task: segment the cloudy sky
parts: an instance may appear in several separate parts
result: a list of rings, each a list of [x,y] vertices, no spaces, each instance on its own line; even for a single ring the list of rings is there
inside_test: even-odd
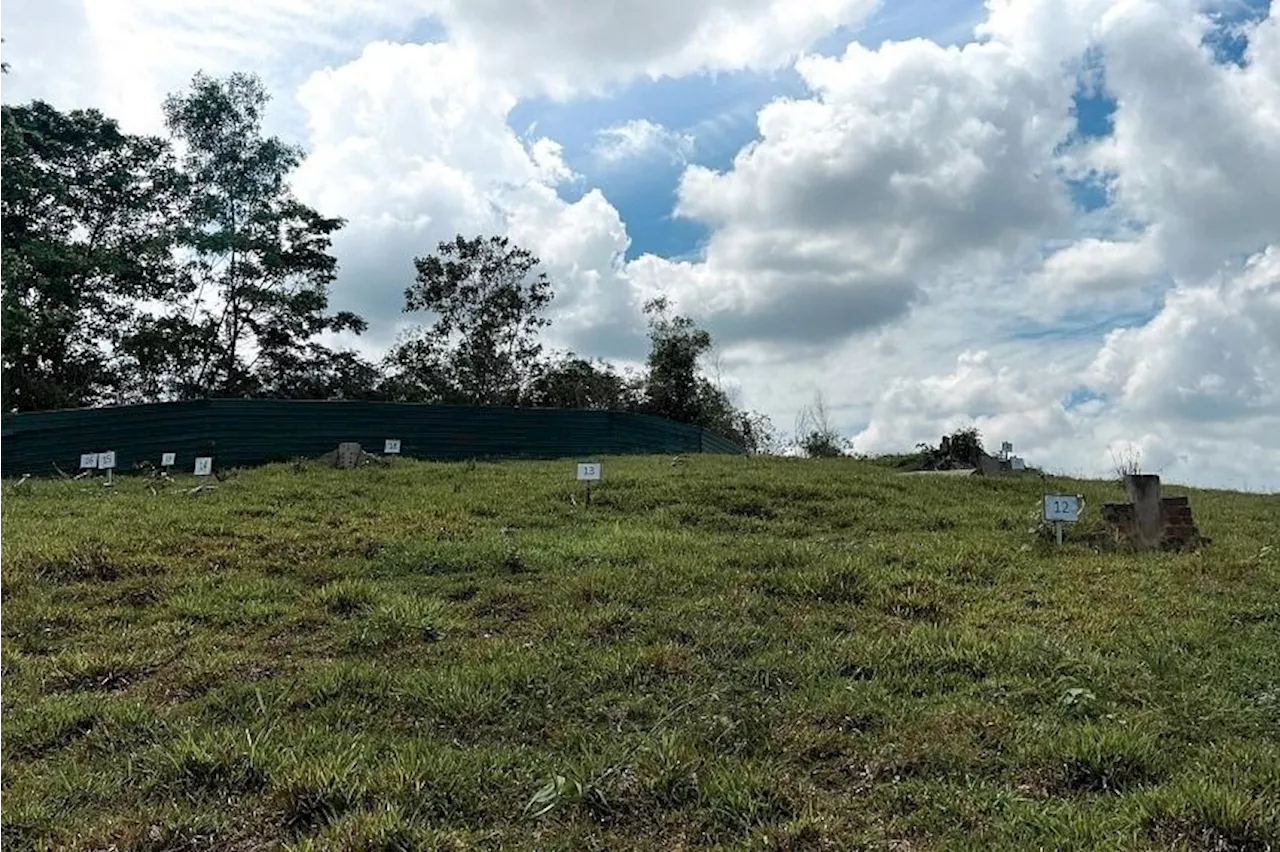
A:
[[[8,0],[4,10],[5,103],[41,98],[61,107],[97,106],[133,131],[161,131],[160,100],[196,72],[256,71],[275,93],[268,128],[310,152],[293,183],[302,199],[350,222],[335,245],[343,268],[334,303],[367,315],[373,327],[358,346],[373,355],[395,339],[412,258],[454,233],[506,233],[538,254],[557,283],[555,344],[623,362],[644,355],[641,303],[660,292],[711,329],[718,343],[717,370],[740,404],[766,412],[785,430],[819,390],[859,452],[896,451],[973,423],[992,445],[1008,439],[1029,462],[1071,474],[1108,474],[1117,455],[1140,450],[1146,468],[1177,482],[1280,491],[1280,14],[1265,0],[735,0],[82,0]]]

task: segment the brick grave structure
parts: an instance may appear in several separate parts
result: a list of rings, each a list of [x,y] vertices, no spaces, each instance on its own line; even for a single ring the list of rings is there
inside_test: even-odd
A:
[[[1160,497],[1158,477],[1126,477],[1126,487],[1134,501],[1123,503],[1105,503],[1101,509],[1101,520],[1116,539],[1132,543],[1144,548],[1181,549],[1194,548],[1209,541],[1201,536],[1195,524],[1188,497]],[[1144,514],[1140,505],[1151,520],[1144,524],[1139,521]]]

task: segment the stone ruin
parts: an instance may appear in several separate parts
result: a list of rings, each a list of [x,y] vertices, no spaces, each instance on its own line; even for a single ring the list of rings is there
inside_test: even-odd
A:
[[[1157,475],[1125,475],[1125,487],[1131,502],[1103,504],[1100,515],[1103,523],[1116,540],[1129,543],[1141,549],[1192,549],[1210,541],[1201,535],[1195,525],[1188,497],[1162,497],[1160,493],[1160,481]]]
[[[1003,453],[999,456],[993,456],[988,453],[978,444],[962,449],[956,445],[951,436],[943,435],[938,447],[926,461],[923,470],[932,471],[959,470],[972,470],[973,475],[988,476],[998,476],[1013,473],[1026,473],[1024,459]]]
[[[381,457],[363,450],[362,446],[357,442],[343,442],[338,445],[337,449],[321,456],[319,461],[323,464],[341,469],[354,469],[372,463],[382,462]]]

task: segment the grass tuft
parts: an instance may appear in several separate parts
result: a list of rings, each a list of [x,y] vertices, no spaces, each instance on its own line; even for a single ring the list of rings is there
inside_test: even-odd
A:
[[[1056,786],[1064,792],[1123,793],[1158,781],[1162,776],[1165,757],[1156,739],[1131,730],[1087,724],[1070,730],[1057,744]]]

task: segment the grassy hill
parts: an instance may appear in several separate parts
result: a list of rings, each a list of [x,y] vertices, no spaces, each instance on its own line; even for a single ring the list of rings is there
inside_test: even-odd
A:
[[[1030,531],[1043,489],[1084,493],[1090,510],[1122,494],[1116,483],[903,476],[864,462],[695,457],[604,460],[604,480],[587,506],[570,463],[398,464],[347,472],[287,465],[236,474],[211,493],[152,492],[145,481],[6,483],[3,500],[3,848],[288,849],[1265,849],[1280,842],[1280,498],[1187,490],[1209,548],[1190,554],[1101,553],[1078,541],[1058,550]]]

